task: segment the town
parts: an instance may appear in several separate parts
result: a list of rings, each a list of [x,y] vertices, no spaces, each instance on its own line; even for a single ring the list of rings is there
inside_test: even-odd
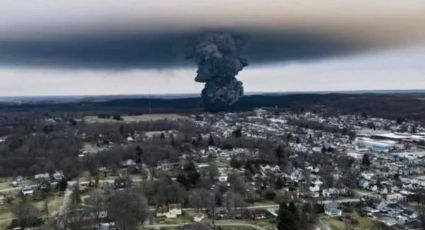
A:
[[[178,114],[143,114],[131,115],[109,114],[85,115],[77,114],[42,114],[31,120],[24,116],[12,118],[7,114],[1,118],[2,127],[0,172],[2,176],[0,187],[0,223],[2,229],[36,228],[75,229],[192,228],[212,227],[226,229],[302,229],[419,229],[424,226],[425,200],[425,127],[418,122],[401,118],[392,120],[361,114],[331,114],[327,111],[303,111],[299,112],[260,108],[245,112]]]

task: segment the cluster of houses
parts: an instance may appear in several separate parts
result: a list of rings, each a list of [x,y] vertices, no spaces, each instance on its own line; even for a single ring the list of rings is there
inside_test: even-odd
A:
[[[369,197],[364,197],[363,200],[366,205],[361,210],[369,217],[380,221],[389,226],[400,225],[402,226],[417,221],[418,215],[416,212],[409,208],[407,208],[399,203],[396,202]]]
[[[58,183],[64,179],[64,175],[62,171],[55,171],[55,172],[51,174],[48,173],[36,174],[32,179],[28,180],[24,180],[23,177],[16,177],[16,178],[11,184],[16,187],[21,185],[20,193],[24,196],[32,196],[38,191],[46,191],[53,190],[58,188]]]
[[[299,152],[311,155],[322,154],[330,151],[334,154],[346,154],[356,159],[359,165],[364,154],[370,155],[371,165],[362,171],[360,178],[353,178],[357,183],[356,192],[343,186],[331,187],[324,185],[325,178],[320,176],[321,168],[304,162],[303,166],[292,167],[289,173],[276,165],[260,164],[257,172],[253,174],[246,185],[246,190],[260,196],[265,190],[274,188],[275,178],[281,178],[283,189],[290,192],[294,198],[310,198],[314,200],[331,201],[358,195],[357,190],[373,198],[373,202],[362,208],[372,218],[376,218],[389,225],[393,223],[387,219],[397,219],[396,224],[409,223],[417,219],[417,215],[403,204],[420,189],[425,189],[425,180],[419,176],[425,174],[425,151],[420,150],[421,144],[425,139],[425,128],[408,121],[400,122],[379,118],[368,118],[355,115],[340,115],[330,116],[311,112],[299,113],[276,113],[262,109],[250,112],[193,115],[191,121],[202,128],[207,128],[208,133],[201,134],[204,140],[211,136],[234,136],[235,127],[240,127],[242,136],[260,139],[279,141],[284,138],[295,158]],[[181,155],[181,163],[159,162],[154,171],[166,172],[175,179],[173,172],[178,170],[186,156],[195,161],[196,170],[201,174],[209,169],[212,158],[218,163],[216,181],[230,186],[229,174],[244,173],[245,168],[235,170],[229,164],[236,157],[247,159],[256,159],[259,155],[257,150],[241,148],[223,149],[213,146],[196,151],[192,156]],[[34,179],[37,183],[22,186],[21,193],[25,196],[33,195],[36,190],[45,188],[42,186],[53,186],[64,177],[57,172],[51,175],[47,174],[36,175]],[[182,204],[169,204],[157,208],[155,215],[161,218],[176,218],[183,214]],[[126,141],[130,143],[138,139],[165,138],[175,135],[176,130],[139,133],[128,137]],[[111,143],[106,144],[100,135],[94,145],[85,145],[82,151],[83,155],[96,153],[110,147]],[[334,217],[341,216],[343,212],[338,202],[324,202],[324,213]],[[251,213],[238,213],[237,216],[259,219],[271,214],[261,209]],[[130,186],[125,179],[117,179],[112,182],[114,189],[121,189]],[[218,208],[212,211],[217,218],[226,218],[230,215],[225,208]],[[119,163],[122,168],[133,168],[139,166],[134,160],[129,159]],[[93,181],[79,181],[80,191],[90,186]],[[194,221],[198,222],[205,218],[206,213],[200,213],[194,217]],[[149,173],[149,177],[156,176]],[[18,187],[21,182],[16,182]]]
[[[337,115],[331,116],[308,112],[302,113],[277,113],[263,109],[259,109],[253,112],[239,113],[227,113],[214,115],[206,114],[194,120],[199,126],[211,128],[213,135],[224,136],[232,136],[235,127],[242,127],[241,131],[244,136],[261,139],[278,140],[285,138],[289,143],[289,147],[295,152],[301,152],[309,154],[320,154],[331,149],[335,154],[344,154],[355,159],[360,165],[364,154],[369,155],[371,164],[368,168],[361,167],[361,177],[352,179],[357,180],[357,186],[354,190],[342,187],[335,188],[324,187],[323,180],[319,175],[320,168],[314,168],[308,165],[303,168],[293,168],[290,174],[283,173],[279,167],[271,165],[261,165],[259,175],[253,175],[254,180],[263,179],[269,176],[284,178],[285,185],[300,193],[299,184],[305,182],[307,175],[310,183],[308,189],[311,198],[328,200],[346,197],[361,196],[365,195],[374,197],[383,203],[399,204],[407,201],[419,191],[425,191],[425,177],[421,177],[425,172],[425,128],[413,121],[400,121],[356,115]],[[383,216],[379,219],[388,224],[387,217],[396,218],[399,224],[403,222],[408,223],[417,217],[411,210],[404,206],[389,212],[381,208],[379,212],[392,214],[388,216]],[[325,203],[325,213],[331,216],[340,216],[342,212],[337,203]],[[224,160],[230,160],[233,153],[226,152],[215,148],[213,152]],[[264,188],[268,183],[261,183]]]

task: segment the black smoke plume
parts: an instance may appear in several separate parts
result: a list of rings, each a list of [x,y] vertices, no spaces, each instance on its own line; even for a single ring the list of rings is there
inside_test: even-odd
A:
[[[188,57],[194,59],[198,67],[195,81],[205,83],[205,87],[202,91],[202,98],[205,109],[209,111],[219,111],[224,110],[233,104],[237,102],[239,98],[243,95],[243,86],[242,82],[237,80],[235,76],[247,65],[247,61],[241,56],[241,52],[245,45],[245,41],[241,37],[227,33],[220,32],[206,34],[196,41],[195,45],[191,46]]]

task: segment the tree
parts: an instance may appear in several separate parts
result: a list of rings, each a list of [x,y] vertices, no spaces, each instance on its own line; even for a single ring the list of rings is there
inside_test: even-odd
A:
[[[294,203],[295,202],[290,202],[289,207],[288,205],[288,210],[293,214],[297,214],[297,209]]]
[[[33,206],[25,200],[21,200],[17,205],[14,210],[14,213],[17,219],[17,224],[18,226],[23,228],[32,227],[41,224],[42,221],[40,217],[41,216],[39,210]]]
[[[291,140],[293,135],[291,134],[293,133],[289,132],[286,137],[287,140]]]
[[[224,194],[222,205],[223,206],[229,211],[233,218],[237,208],[244,207],[247,205],[243,199],[243,197],[236,193],[229,191]]]
[[[140,146],[136,146],[136,150],[135,148],[137,156],[137,161],[135,162],[140,163],[142,162],[143,153],[143,150]]]
[[[208,146],[215,146],[215,142],[213,137],[212,136],[211,134],[209,137],[208,144]]]
[[[78,184],[72,188],[73,190],[73,192],[71,194],[71,204],[77,206],[80,204],[81,204],[81,197],[80,190]]]
[[[288,150],[283,146],[282,145],[278,145],[274,152],[277,160],[277,164],[283,169],[287,167],[289,162],[288,158],[289,158]]]
[[[231,188],[233,192],[238,193],[242,195],[244,195],[246,191],[246,184],[243,176],[236,174],[230,174],[228,178],[229,183],[231,184]]]
[[[200,188],[198,189],[193,189],[189,191],[188,196],[190,206],[195,209],[200,209],[207,208],[209,209],[214,207],[216,202],[215,197],[215,193],[212,191],[206,189]]]
[[[145,198],[131,189],[124,190],[120,190],[114,191],[108,196],[106,201],[108,214],[112,219],[114,219],[118,227],[123,230],[135,229],[138,223],[143,223],[147,215],[147,211],[148,207]]]
[[[362,160],[362,165],[366,167],[370,167],[371,163],[369,157],[369,155],[368,154],[364,154]]]
[[[242,135],[242,131],[240,127],[236,129],[232,132],[232,135],[237,138],[241,137]]]
[[[193,189],[189,191],[188,196],[189,202],[191,206],[192,207],[199,210],[205,208],[211,212],[212,214],[212,224],[214,227],[215,217],[215,210],[217,202],[216,194],[213,191],[201,188],[202,189]]]
[[[99,215],[100,213],[105,211],[106,209],[106,199],[103,193],[97,192],[96,192],[89,196],[90,197],[86,201],[90,208],[89,207],[90,212],[95,213],[95,218],[91,221],[94,221],[91,223],[95,224],[100,223],[102,217]]]
[[[197,171],[193,162],[189,162],[185,164],[182,171],[181,171],[177,177],[177,181],[184,185],[187,189],[188,188],[193,186],[199,181],[200,177],[199,173]]]
[[[295,222],[293,213],[290,211],[286,203],[282,203],[281,205],[280,203],[279,210],[277,220],[277,229],[280,230],[297,230],[296,222]]]
[[[121,118],[120,114],[113,114],[113,116],[112,116],[114,120],[122,120],[122,116]]]
[[[155,192],[153,196],[153,200],[154,200],[156,205],[158,206],[170,203],[180,203],[184,201],[184,197],[185,191],[184,187],[179,183],[171,180],[169,177],[163,176],[159,178],[159,180],[155,182]]]
[[[425,191],[423,190],[417,192],[417,198],[419,213],[418,212],[419,217],[420,225],[424,230],[425,228]]]
[[[232,168],[239,169],[243,164],[242,160],[235,156],[232,156],[230,161],[230,165]]]

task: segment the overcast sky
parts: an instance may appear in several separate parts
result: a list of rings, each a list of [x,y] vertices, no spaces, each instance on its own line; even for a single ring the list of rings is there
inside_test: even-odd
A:
[[[245,54],[251,64],[238,74],[238,79],[244,82],[246,92],[321,91],[393,89],[425,89],[425,5],[425,1],[419,0],[359,0],[355,1],[333,0],[302,1],[212,0],[200,1],[178,0],[79,0],[65,1],[43,0],[2,0],[0,11],[0,96],[133,94],[199,93],[203,86],[193,81],[197,70],[184,56],[185,47],[196,36],[210,30],[224,30],[246,36],[247,44]]]

